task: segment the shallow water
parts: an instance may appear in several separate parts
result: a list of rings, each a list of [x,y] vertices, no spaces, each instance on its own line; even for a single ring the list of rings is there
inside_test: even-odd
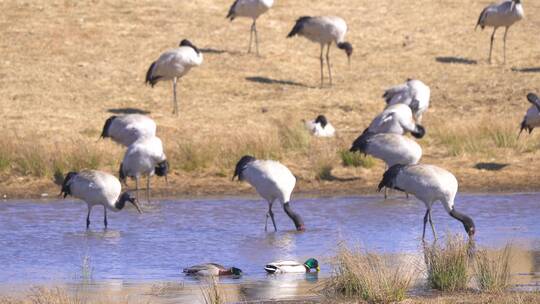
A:
[[[228,283],[244,283],[268,278],[262,269],[265,263],[281,259],[293,259],[302,261],[310,257],[318,257],[323,267],[319,277],[328,276],[330,269],[328,262],[340,241],[382,252],[416,254],[420,253],[422,222],[425,206],[413,198],[406,200],[402,194],[392,193],[392,199],[385,201],[379,196],[310,198],[297,198],[291,204],[293,209],[303,216],[307,230],[301,233],[294,231],[293,223],[284,213],[279,205],[273,206],[279,231],[265,233],[264,226],[267,204],[257,198],[239,198],[160,201],[145,205],[143,214],[139,214],[131,207],[118,213],[108,212],[109,230],[103,230],[103,211],[101,207],[94,207],[90,231],[85,230],[86,204],[73,200],[49,201],[0,201],[0,285],[63,283],[90,279],[94,282],[144,283],[149,282],[195,282],[181,273],[181,268],[194,264],[210,261],[241,268],[245,274],[241,279],[229,279]],[[530,253],[523,258],[525,264],[516,275],[527,276],[526,284],[539,284],[540,264],[540,193],[528,194],[488,195],[459,195],[455,208],[473,217],[477,227],[476,244],[498,248],[511,241]],[[439,236],[448,231],[464,233],[462,224],[448,216],[441,205],[434,206],[433,219]],[[428,227],[427,235],[431,238],[431,232]]]

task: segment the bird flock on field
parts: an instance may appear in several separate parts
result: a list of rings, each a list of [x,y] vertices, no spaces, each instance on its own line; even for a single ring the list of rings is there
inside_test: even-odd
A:
[[[408,79],[403,83],[388,88],[382,96],[385,102],[385,107],[351,145],[350,151],[366,154],[382,160],[386,165],[386,170],[378,186],[380,192],[384,187],[386,199],[388,189],[395,189],[413,195],[425,204],[426,210],[423,220],[422,241],[429,221],[435,239],[437,238],[431,215],[432,205],[439,201],[450,216],[460,222],[471,239],[477,230],[471,217],[458,211],[455,206],[455,199],[458,189],[458,181],[452,173],[438,166],[420,163],[422,156],[422,147],[413,139],[425,137],[426,129],[421,123],[429,107],[431,91],[427,85],[418,79]],[[140,114],[127,114],[109,117],[103,125],[102,138],[109,138],[126,148],[118,173],[118,178],[109,173],[93,170],[66,173],[60,193],[65,196],[71,195],[86,202],[88,206],[86,228],[90,227],[90,213],[93,206],[100,205],[104,206],[104,224],[107,228],[107,210],[121,211],[129,201],[142,213],[139,203],[140,178],[146,177],[146,201],[150,202],[150,178],[154,175],[167,178],[169,166],[161,139],[156,136],[157,125],[150,117]],[[233,178],[249,183],[268,204],[265,225],[266,232],[269,217],[276,232],[277,228],[272,208],[274,203],[279,203],[298,231],[304,231],[306,226],[301,216],[291,208],[291,197],[297,179],[286,166],[277,161],[258,159],[250,155],[244,155],[235,165]],[[354,47],[345,38],[348,28],[344,19],[334,16],[303,16],[297,19],[287,37],[302,36],[311,41],[320,44],[320,86],[324,85],[324,61],[326,60],[328,84],[332,86],[332,74],[330,60],[330,50],[333,43],[346,53],[349,63]],[[173,90],[173,114],[179,114],[177,87],[179,80],[193,68],[203,64],[203,53],[190,41],[184,38],[177,48],[165,52],[149,65],[146,75],[146,83],[153,87],[161,81],[171,81]],[[493,27],[488,60],[491,64],[494,37],[498,27],[505,27],[504,41],[504,59],[506,63],[506,39],[509,28],[524,17],[524,11],[520,0],[505,0],[498,4],[489,5],[481,12],[476,27]],[[240,17],[251,18],[253,22],[251,26],[248,53],[252,51],[253,35],[257,56],[259,53],[259,42],[256,21],[274,5],[273,0],[236,0],[230,8],[226,17],[232,21]],[[312,258],[303,263],[292,261],[276,261],[265,266],[265,270],[270,273],[319,271],[319,263]],[[184,269],[184,273],[192,275],[241,275],[241,269],[211,263],[197,265]],[[524,129],[530,133],[540,125],[540,98],[531,92],[526,98],[531,104],[521,124],[520,135]],[[306,128],[316,137],[333,137],[337,131],[323,114],[305,123]],[[135,180],[135,198],[127,191],[122,193],[122,183],[126,184],[128,176]]]

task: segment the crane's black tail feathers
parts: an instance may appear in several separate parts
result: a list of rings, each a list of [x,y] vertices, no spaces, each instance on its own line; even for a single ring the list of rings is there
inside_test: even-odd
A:
[[[540,99],[537,95],[533,93],[529,93],[527,96],[528,101],[535,106],[538,110],[540,113]]]
[[[352,146],[349,151],[352,152],[358,151],[363,153],[367,153],[365,152],[366,150],[368,145],[369,139],[373,137],[376,134],[369,132],[367,128],[353,143]]]
[[[480,26],[482,30],[485,28],[485,25],[482,23],[485,16],[484,16],[488,7],[485,8],[481,11],[483,12],[481,12],[476,25],[475,28],[475,30]]]
[[[396,178],[399,173],[406,165],[396,164],[388,169],[383,175],[383,179],[381,181],[378,186],[378,191],[382,191],[380,190],[385,187],[398,190],[404,192],[405,190],[399,188],[396,184]]]
[[[288,33],[287,38],[293,37],[294,36],[301,32],[306,22],[312,18],[312,17],[307,16],[303,16],[298,19],[297,20],[293,28],[289,34]]]
[[[236,4],[237,6],[239,0],[236,0],[232,5],[230,8],[228,13],[226,17],[228,19],[231,21],[233,21],[234,20],[236,16],[235,17],[236,11],[235,13],[236,8]]]
[[[153,70],[156,64],[155,60],[150,66],[146,74],[146,78],[145,83],[149,83],[153,88],[155,84],[156,84],[161,77],[161,76],[154,77],[153,72]]]

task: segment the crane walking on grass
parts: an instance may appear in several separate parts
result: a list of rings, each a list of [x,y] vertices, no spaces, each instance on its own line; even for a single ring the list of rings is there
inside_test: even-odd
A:
[[[125,114],[127,115],[116,116],[114,115],[108,118],[105,123],[101,134],[101,138],[105,138],[109,137],[116,142],[127,147],[139,139],[145,137],[154,137],[156,133],[156,123],[148,116],[140,114]]]
[[[135,142],[128,147],[120,166],[119,173],[120,180],[124,182],[127,177],[131,177],[135,179],[136,185],[136,193],[137,201],[139,201],[139,181],[142,176],[147,176],[146,197],[147,201],[150,202],[150,179],[152,175],[162,176],[166,179],[168,174],[169,166],[163,147],[162,141],[157,137],[151,137],[149,138],[143,138]]]
[[[493,27],[494,29],[491,38],[489,56],[489,62],[491,64],[493,44],[496,32],[499,27],[505,27],[505,31],[503,39],[503,49],[504,63],[506,63],[506,39],[509,28],[516,22],[524,18],[524,11],[520,0],[506,0],[496,4],[492,4],[483,9],[480,15],[477,23],[475,29],[479,26],[483,29],[487,26]]]
[[[268,203],[269,207],[265,223],[265,231],[267,231],[267,221],[269,216],[271,218],[275,231],[277,230],[272,209],[272,205],[276,200],[280,202],[286,214],[290,217],[298,231],[304,231],[304,223],[301,217],[290,208],[290,203],[291,195],[295,187],[296,179],[289,169],[279,162],[271,160],[258,160],[252,156],[246,155],[239,160],[236,166],[233,178],[238,177],[239,182],[245,180],[255,188],[259,195],[265,199]]]
[[[199,49],[188,40],[184,38],[181,42],[178,48],[165,52],[155,61],[150,66],[146,75],[146,83],[150,84],[152,88],[160,81],[167,81],[171,80],[173,85],[173,114],[178,114],[177,91],[177,84],[178,80],[189,72],[191,68],[201,65],[203,61],[203,56]]]
[[[256,26],[256,22],[259,17],[266,12],[272,7],[274,0],[236,0],[230,8],[228,13],[226,17],[232,21],[238,17],[245,17],[252,18],[253,22],[251,26],[248,53],[251,53],[251,49],[252,45],[253,35],[255,35],[255,40],[256,52],[258,56],[259,54],[258,35]]]
[[[121,185],[118,179],[114,176],[104,172],[92,170],[86,170],[78,172],[69,172],[66,176],[63,182],[61,192],[64,196],[71,195],[85,201],[88,207],[86,223],[87,230],[90,225],[90,214],[93,206],[100,205],[104,206],[104,225],[107,229],[107,209],[117,212],[124,208],[126,202],[133,204],[140,214],[142,212],[137,202],[128,192],[121,193]]]
[[[470,238],[474,237],[475,227],[473,220],[468,216],[455,210],[454,202],[458,187],[458,182],[454,175],[448,171],[437,166],[421,164],[413,165],[402,165],[398,164],[391,167],[384,173],[383,178],[378,187],[379,192],[384,187],[386,187],[413,194],[424,203],[427,209],[424,218],[422,240],[425,240],[425,235],[426,225],[429,220],[435,240],[437,238],[431,215],[431,210],[433,203],[440,201],[450,216],[461,222]]]
[[[353,49],[352,44],[344,40],[347,32],[347,24],[342,18],[333,16],[322,16],[314,17],[305,16],[298,18],[293,28],[287,37],[289,38],[296,35],[303,36],[312,42],[319,43],[321,47],[320,57],[321,87],[323,86],[324,78],[323,68],[324,64],[323,54],[325,45],[327,46],[326,59],[329,78],[329,84],[332,85],[332,77],[329,52],[330,54],[330,44],[335,43],[339,49],[344,50],[348,58],[349,64]]]

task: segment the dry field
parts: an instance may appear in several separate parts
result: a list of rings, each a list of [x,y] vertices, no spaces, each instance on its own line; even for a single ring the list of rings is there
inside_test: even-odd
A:
[[[45,192],[52,194],[58,190],[53,177],[70,169],[93,168],[116,172],[123,152],[121,148],[109,141],[96,141],[106,118],[116,112],[132,109],[148,111],[156,121],[173,169],[168,187],[162,180],[154,183],[161,195],[212,195],[250,193],[248,185],[230,181],[236,160],[245,153],[282,160],[299,178],[297,192],[346,194],[373,192],[383,172],[383,163],[370,161],[363,167],[343,166],[339,151],[348,149],[351,143],[383,107],[382,91],[410,77],[419,78],[432,88],[431,106],[424,119],[428,135],[419,142],[424,149],[423,162],[446,167],[457,175],[462,189],[470,191],[534,191],[540,188],[539,135],[516,137],[522,117],[528,106],[525,96],[530,91],[540,91],[540,48],[535,42],[540,32],[540,20],[531,17],[540,14],[540,1],[523,1],[527,18],[510,29],[508,40],[508,64],[502,65],[502,29],[496,40],[493,65],[487,65],[490,31],[473,31],[478,14],[489,1],[390,0],[370,1],[335,0],[308,1],[280,0],[258,23],[262,57],[247,54],[250,20],[238,19],[231,23],[224,18],[232,0],[132,1],[13,0],[0,2],[0,193],[9,197],[36,197]],[[319,89],[319,46],[301,38],[285,39],[296,18],[302,15],[332,15],[341,15],[349,24],[348,39],[355,48],[350,69],[342,51],[334,47],[331,51],[335,85],[331,88]],[[180,117],[172,116],[171,85],[163,82],[153,89],[144,85],[144,76],[149,64],[163,51],[176,46],[182,38],[188,38],[205,52],[204,63],[180,82]],[[327,140],[310,138],[302,128],[301,119],[311,119],[323,112],[339,131],[338,138]],[[476,169],[477,163],[500,164],[508,165],[499,170]]]

